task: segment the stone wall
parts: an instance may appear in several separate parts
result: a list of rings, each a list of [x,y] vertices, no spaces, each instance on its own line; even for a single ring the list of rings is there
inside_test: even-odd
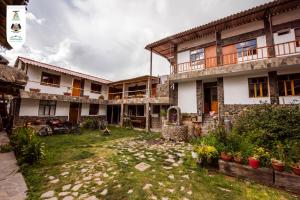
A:
[[[223,119],[222,113],[224,113],[224,88],[223,77],[221,77],[217,79],[217,88],[218,104],[218,117],[220,123],[221,121],[222,123]]]
[[[169,97],[170,86],[169,81],[164,81],[166,82],[162,84],[158,84],[157,87],[157,97]]]
[[[204,114],[204,93],[202,80],[197,80],[196,83],[196,88],[197,104],[197,111],[198,115],[202,115],[203,112]]]
[[[162,121],[160,117],[152,117],[151,120],[151,128],[155,129],[159,129],[162,128]]]
[[[68,120],[68,116],[15,116],[14,121],[14,127],[17,127],[22,126],[26,124],[26,122],[33,122],[37,120],[41,121],[41,124],[45,124],[48,120],[58,119],[63,121],[67,121]]]

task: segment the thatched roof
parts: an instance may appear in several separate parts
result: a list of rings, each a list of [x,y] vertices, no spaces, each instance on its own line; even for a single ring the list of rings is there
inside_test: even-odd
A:
[[[20,86],[26,85],[28,79],[27,75],[23,72],[19,70],[16,68],[11,67],[7,65],[4,65],[0,64],[0,84],[2,85],[3,82],[15,85],[22,85]]]

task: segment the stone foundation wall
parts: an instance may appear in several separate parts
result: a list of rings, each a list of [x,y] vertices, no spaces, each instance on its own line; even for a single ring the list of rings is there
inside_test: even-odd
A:
[[[152,117],[151,120],[151,128],[158,129],[162,128],[162,121],[160,117]]]
[[[105,120],[106,122],[106,115],[98,115],[96,116],[81,116],[80,118],[80,122],[82,122],[87,119],[95,119],[99,121]]]
[[[68,116],[16,116],[14,119],[14,127],[22,126],[26,124],[26,122],[33,122],[37,120],[41,121],[41,124],[45,124],[48,120],[58,119],[64,121],[68,120]]]

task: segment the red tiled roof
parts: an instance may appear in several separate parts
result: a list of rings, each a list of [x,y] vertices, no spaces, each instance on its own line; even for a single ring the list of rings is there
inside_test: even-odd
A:
[[[85,74],[67,69],[60,67],[44,63],[30,59],[23,57],[18,57],[17,61],[16,59],[15,68],[18,61],[19,60],[27,64],[29,64],[46,69],[55,71],[61,73],[67,74],[69,75],[78,77],[102,83],[107,84],[111,83],[112,81]]]

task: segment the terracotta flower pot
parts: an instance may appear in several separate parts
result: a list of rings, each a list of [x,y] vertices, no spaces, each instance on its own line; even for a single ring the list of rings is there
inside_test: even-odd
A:
[[[234,156],[233,159],[235,163],[241,164],[242,162],[242,158],[239,156]]]
[[[249,156],[248,161],[249,166],[253,168],[254,169],[260,168],[259,167],[260,161],[259,160],[252,157],[250,157]]]
[[[230,162],[232,159],[232,155],[228,154],[225,152],[221,152],[221,159],[224,161]]]
[[[274,170],[281,172],[285,170],[284,169],[285,165],[283,163],[273,162],[272,161],[272,166]]]
[[[291,165],[293,173],[299,176],[300,176],[300,167],[292,166]]]

